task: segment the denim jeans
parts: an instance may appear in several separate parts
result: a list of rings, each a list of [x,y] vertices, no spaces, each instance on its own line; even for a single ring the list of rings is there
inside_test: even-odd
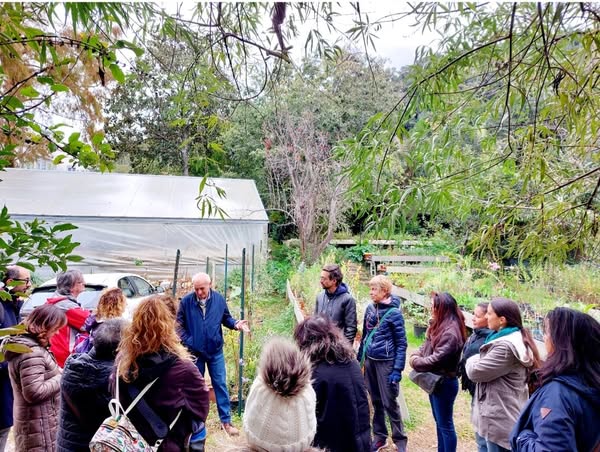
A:
[[[486,452],[488,451],[487,446],[487,441],[476,432],[475,433],[475,437],[476,443],[478,447],[478,452]]]
[[[487,452],[510,452],[510,449],[503,448],[503,447],[495,443],[488,441],[486,441]]]
[[[205,373],[205,367],[208,367],[208,371],[211,379],[212,386],[214,390],[219,417],[222,423],[231,423],[230,400],[226,382],[226,378],[225,359],[222,350],[220,353],[207,359],[206,361],[199,357],[197,358],[196,365],[203,377]]]
[[[449,378],[444,377],[438,385],[435,391],[429,395],[433,416],[436,423],[436,427],[438,447],[438,452],[455,452],[457,447],[457,437],[453,420],[453,408],[454,402],[458,393],[458,381],[457,377]]]

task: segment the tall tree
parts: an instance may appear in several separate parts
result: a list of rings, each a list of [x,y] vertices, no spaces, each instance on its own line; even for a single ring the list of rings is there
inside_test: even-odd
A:
[[[130,158],[132,173],[177,173],[185,175],[219,175],[227,157],[219,140],[231,102],[223,102],[215,97],[231,91],[229,82],[213,70],[208,62],[203,63],[186,42],[173,39],[164,39],[150,43],[145,54],[136,60],[134,70],[124,83],[117,86],[107,102],[106,117],[106,129],[109,140],[120,154],[125,154]]]
[[[280,112],[274,123],[269,125],[269,132],[273,139],[273,146],[268,151],[266,160],[269,170],[270,178],[271,200],[278,203],[280,208],[288,210],[298,230],[301,255],[304,261],[311,263],[315,261],[332,238],[340,220],[343,209],[343,197],[345,190],[344,180],[341,174],[341,165],[333,156],[327,135],[318,129],[314,119],[310,113],[305,113],[300,117],[292,116],[287,112]]]

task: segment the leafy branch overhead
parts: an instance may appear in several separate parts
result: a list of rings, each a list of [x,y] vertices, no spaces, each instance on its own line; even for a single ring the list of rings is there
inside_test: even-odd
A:
[[[317,123],[307,140],[327,135],[327,161],[341,171],[350,191],[343,208],[351,207],[350,221],[367,219],[374,228],[392,233],[416,218],[427,218],[465,234],[465,249],[501,256],[559,260],[598,253],[600,166],[598,147],[600,58],[599,11],[596,3],[421,3],[392,5],[390,15],[373,21],[361,3],[198,3],[167,12],[155,3],[1,3],[0,8],[0,169],[61,150],[55,160],[111,171],[118,151],[129,155],[136,170],[204,175],[249,173],[262,176],[280,174],[278,161],[266,162],[267,144],[276,137],[272,156],[295,140],[289,125],[311,113]],[[407,17],[420,29],[438,32],[437,46],[419,48],[414,64],[393,77],[382,77],[372,53],[382,26]],[[314,23],[304,44],[305,55],[333,64],[322,73],[308,62],[300,68],[292,63],[290,44],[307,22]],[[200,192],[197,200],[202,215],[222,215],[217,206],[219,192]],[[361,70],[339,79],[338,67],[354,58],[359,48],[369,77]],[[317,214],[319,234],[308,241],[320,249],[320,239],[330,237],[330,226]],[[57,243],[61,263],[73,251]],[[286,176],[283,194],[289,195],[293,178]],[[40,226],[10,223],[18,230]],[[285,124],[285,110],[298,116]],[[235,118],[245,119],[237,129],[231,125]],[[341,25],[351,10],[352,25]],[[258,131],[240,131],[252,123]],[[363,99],[377,99],[376,109]],[[58,116],[66,117],[65,124],[55,124]],[[356,47],[349,53],[343,43]],[[345,192],[346,183],[335,186]],[[281,209],[292,212],[290,203]],[[248,168],[248,162],[263,168]]]
[[[342,143],[337,152],[352,155],[353,164],[349,171],[355,192],[367,193],[369,201],[356,206],[380,225],[392,228],[399,218],[423,215],[454,224],[465,232],[469,248],[501,256],[561,260],[584,249],[590,254],[598,252],[600,162],[599,158],[600,92],[599,88],[600,42],[598,11],[596,4],[524,3],[490,5],[419,3],[410,12],[416,23],[427,29],[443,30],[438,51],[422,48],[408,74],[409,86],[392,111],[375,118],[356,138]],[[390,162],[391,154],[400,155],[401,167],[395,180],[384,182],[378,177],[373,180],[369,169],[376,168],[379,174]]]
[[[11,264],[16,264],[33,271],[34,265],[49,266],[54,272],[67,270],[67,262],[80,262],[82,257],[72,253],[80,243],[72,241],[72,235],[64,233],[77,228],[70,224],[58,224],[52,226],[43,221],[35,219],[31,221],[23,222],[12,220],[6,207],[0,211],[0,270]]]
[[[4,328],[0,329],[0,350],[0,362],[4,362],[5,358],[4,354],[8,351],[15,353],[28,353],[32,350],[27,346],[23,344],[15,343],[11,343],[4,340],[9,336],[19,335],[27,332],[26,328],[24,324],[19,324],[12,327]]]
[[[227,212],[222,208],[220,207],[217,199],[226,199],[227,195],[224,189],[216,185],[214,181],[208,179],[208,176],[204,176],[199,184],[198,195],[196,198],[197,206],[200,212],[201,218],[207,218],[220,217],[222,220],[229,216]]]
[[[101,39],[96,25],[99,16],[113,11],[113,5],[98,5],[94,7],[63,4],[65,13],[76,19],[70,26],[80,25],[85,31],[77,31],[66,26],[59,28],[54,27],[54,22],[57,18],[57,5],[51,4],[4,3],[0,8],[1,25],[0,54],[0,89],[2,94],[0,98],[0,151],[5,158],[0,163],[0,169],[11,164],[14,158],[25,161],[59,150],[74,163],[106,170],[111,168],[114,152],[104,140],[104,134],[96,130],[101,116],[101,88],[113,78],[119,81],[125,80],[117,59],[117,51],[128,49],[138,53],[142,50],[127,41],[115,38],[109,43]],[[81,132],[66,134],[65,124],[57,123],[55,117],[67,117],[75,119]]]

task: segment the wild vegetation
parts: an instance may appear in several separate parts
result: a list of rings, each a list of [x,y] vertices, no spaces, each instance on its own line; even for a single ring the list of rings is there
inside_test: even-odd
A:
[[[166,11],[155,4],[97,3],[6,4],[1,5],[0,80],[2,88],[0,107],[2,167],[61,150],[55,159],[107,171],[115,167],[115,158],[120,157],[120,168],[143,172],[254,177],[281,236],[299,235],[303,260],[313,263],[335,232],[361,233],[371,228],[383,237],[415,229],[447,229],[461,239],[463,252],[496,261],[503,259],[561,262],[597,258],[598,246],[598,117],[599,11],[595,3],[440,4],[434,3],[401,4],[375,21],[355,2],[348,6],[354,25],[341,30],[341,6],[327,3],[253,4],[204,3]],[[397,71],[375,57],[377,33],[388,23],[408,18],[422,29],[440,32],[436,45],[418,49],[414,64]],[[304,62],[292,62],[289,43],[316,19],[335,36],[331,40],[316,26],[307,33]],[[75,131],[53,121],[57,114],[66,114]],[[306,120],[303,138],[289,134]],[[326,162],[319,168],[309,162]]]

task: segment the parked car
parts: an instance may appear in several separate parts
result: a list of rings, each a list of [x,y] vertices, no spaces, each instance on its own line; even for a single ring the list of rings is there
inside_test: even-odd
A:
[[[155,287],[150,283],[139,275],[123,273],[97,273],[95,274],[84,274],[85,290],[79,295],[77,300],[83,308],[92,311],[96,309],[100,297],[103,290],[107,288],[117,287],[121,289],[127,298],[127,304],[126,317],[131,318],[133,311],[141,301],[152,294],[165,292],[162,286]],[[25,302],[21,310],[21,317],[24,318],[35,308],[45,303],[48,298],[52,296],[56,290],[56,280],[55,278],[45,282],[33,290],[30,297]]]

